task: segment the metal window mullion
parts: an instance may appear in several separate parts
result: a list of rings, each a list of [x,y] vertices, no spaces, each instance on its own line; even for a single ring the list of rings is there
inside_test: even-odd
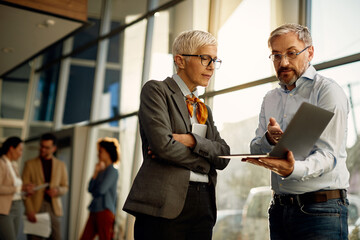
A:
[[[150,66],[151,62],[152,42],[154,26],[154,17],[153,15],[148,18],[146,30],[146,34],[144,50],[144,58],[142,76],[142,82],[141,86],[143,86],[145,82],[149,80]],[[139,123],[137,126],[137,132],[134,149],[134,154],[132,172],[132,180],[134,179],[137,171],[140,164],[140,160],[139,162],[141,151],[138,150],[141,148],[141,142],[139,132]],[[158,3],[158,0],[148,0],[148,11],[155,9]]]
[[[31,60],[31,70],[30,74],[29,83],[27,102],[25,116],[24,115],[25,121],[25,129],[24,127],[25,133],[25,138],[29,138],[30,136],[29,135],[31,124],[34,119],[35,105],[35,99],[37,92],[37,88],[39,85],[40,72],[36,72],[36,70],[39,66],[42,61],[43,58],[42,55],[33,60],[32,62]]]
[[[69,57],[67,58],[66,58],[61,61],[59,77],[57,92],[55,107],[54,116],[53,122],[54,130],[60,130],[63,126],[63,118],[65,109],[66,97],[69,79],[70,73],[71,62],[71,58]],[[73,42],[73,38],[69,38],[68,40],[64,41],[63,48],[63,54],[66,54],[72,50]]]
[[[108,38],[100,40],[98,46],[96,65],[95,72],[94,81],[94,85],[92,99],[91,112],[90,117],[90,121],[95,121],[99,119],[99,113],[102,95],[104,85],[106,66],[107,56],[109,43],[109,39]],[[111,4],[112,0],[106,0],[103,5],[102,18],[99,35],[101,36],[106,34],[110,32],[111,22]]]
[[[217,38],[218,38],[218,32],[219,28],[221,3],[220,0],[210,0],[210,4],[209,23],[208,31],[212,34]],[[216,72],[215,70],[213,78],[210,82],[208,87],[205,89],[205,93],[214,91],[214,89],[216,78]],[[204,102],[211,108],[213,107],[213,103],[214,97],[209,96],[204,98]]]
[[[90,116],[90,122],[99,120],[99,113],[102,95],[104,84],[106,65],[109,39],[103,39],[99,41],[97,53],[97,57],[95,67],[94,84],[93,88],[91,109]],[[82,170],[80,179],[81,183],[81,192],[86,192],[89,177],[91,174],[91,170],[94,163],[91,161],[96,161],[95,157],[97,156],[96,151],[94,144],[96,144],[96,139],[98,135],[98,127],[90,127],[88,132],[88,136],[86,142],[86,149],[89,149],[84,155],[85,163],[86,163]],[[111,22],[111,6],[112,0],[104,0],[102,9],[100,30],[99,35],[103,35],[107,34],[110,30]],[[75,236],[79,236],[81,229],[80,225],[81,221],[81,217],[86,209],[79,207],[76,216],[76,223],[74,227],[74,232]],[[85,196],[81,195],[77,203],[78,206],[83,206],[85,203]]]
[[[141,86],[143,86],[145,82],[149,80],[150,67],[151,61],[152,43],[154,26],[154,15],[147,18],[146,33],[144,51],[144,60],[143,64]],[[135,177],[141,163],[141,140],[139,130],[139,123],[137,123],[136,131],[136,135],[134,147],[134,152],[131,176],[131,181],[133,181]],[[133,218],[127,217],[125,229],[126,233],[126,239],[131,239],[132,237],[130,233],[132,232],[131,230]],[[148,11],[151,11],[156,8],[157,4],[158,4],[158,0],[148,0]]]

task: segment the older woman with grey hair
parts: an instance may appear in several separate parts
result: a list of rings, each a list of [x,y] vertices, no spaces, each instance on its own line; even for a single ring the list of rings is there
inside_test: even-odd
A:
[[[230,160],[217,158],[221,155],[228,155],[230,151],[229,147],[221,137],[214,124],[211,109],[198,99],[197,87],[207,87],[216,69],[220,67],[221,61],[217,55],[217,42],[214,36],[207,32],[196,30],[191,30],[182,33],[176,38],[173,44],[173,59],[178,73],[162,81],[150,80],[142,87],[139,115],[140,132],[143,146],[143,163],[135,179],[123,209],[136,217],[134,231],[135,240],[154,239],[158,240],[167,239],[187,240],[194,239],[210,240],[212,236],[212,230],[216,220],[216,211],[215,188],[217,176],[216,170],[223,170]]]

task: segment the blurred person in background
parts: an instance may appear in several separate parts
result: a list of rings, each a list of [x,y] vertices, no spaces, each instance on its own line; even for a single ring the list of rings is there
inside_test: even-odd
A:
[[[66,166],[64,162],[56,158],[54,155],[57,149],[57,137],[51,133],[46,133],[41,136],[40,143],[39,156],[26,162],[23,172],[22,177],[24,183],[27,184],[31,183],[36,185],[36,187],[43,186],[48,186],[37,190],[32,196],[25,198],[25,211],[27,218],[30,222],[37,222],[36,213],[49,213],[51,222],[51,236],[47,239],[61,240],[61,233],[60,218],[63,214],[63,210],[62,206],[61,197],[68,192],[68,176]],[[29,240],[36,240],[45,239],[42,237],[28,234],[27,236]]]
[[[33,184],[22,185],[22,181],[18,171],[17,160],[22,156],[23,148],[23,144],[21,139],[17,137],[9,137],[4,142],[0,151],[0,240],[14,240],[17,238],[21,216],[23,211],[22,200],[22,190],[28,195],[33,194]]]
[[[120,160],[120,146],[117,139],[113,138],[109,138],[100,138],[97,143],[98,153],[98,161],[95,167],[93,175],[89,183],[88,190],[91,194],[93,198],[88,208],[90,212],[85,228],[81,237],[81,240],[91,240],[98,236],[100,240],[111,240],[113,237],[114,226],[116,210],[117,192],[118,170],[116,165]]]

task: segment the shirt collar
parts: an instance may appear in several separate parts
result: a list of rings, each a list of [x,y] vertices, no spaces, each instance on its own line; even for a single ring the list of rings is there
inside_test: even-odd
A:
[[[296,87],[298,87],[302,85],[306,80],[314,80],[315,78],[316,73],[316,69],[311,65],[309,65],[309,67],[307,69],[299,79],[297,79],[296,83]],[[286,87],[285,89],[285,84],[279,82],[279,84],[283,90],[287,91]],[[295,87],[294,89],[296,89]]]
[[[2,156],[2,158],[8,162],[12,162],[11,161],[4,153]]]
[[[181,78],[179,75],[175,74],[172,77],[175,81],[179,87],[181,91],[184,96],[184,97],[188,95],[192,96],[192,94],[196,97],[198,98],[198,92],[196,87],[192,93],[189,89],[185,83]]]

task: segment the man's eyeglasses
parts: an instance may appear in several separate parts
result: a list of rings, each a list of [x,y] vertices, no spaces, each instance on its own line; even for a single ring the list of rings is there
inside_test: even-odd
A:
[[[289,60],[295,59],[296,57],[310,47],[311,46],[307,46],[307,47],[300,51],[301,52],[296,52],[295,50],[289,51],[283,55],[281,54],[272,54],[268,57],[274,62],[279,62],[281,61],[283,56]]]
[[[187,56],[200,57],[201,59],[201,64],[206,67],[210,66],[211,62],[215,63],[214,64],[215,69],[219,69],[221,65],[222,61],[222,60],[215,58],[214,60],[211,56],[207,55],[195,55],[185,54],[181,54],[181,56]]]

